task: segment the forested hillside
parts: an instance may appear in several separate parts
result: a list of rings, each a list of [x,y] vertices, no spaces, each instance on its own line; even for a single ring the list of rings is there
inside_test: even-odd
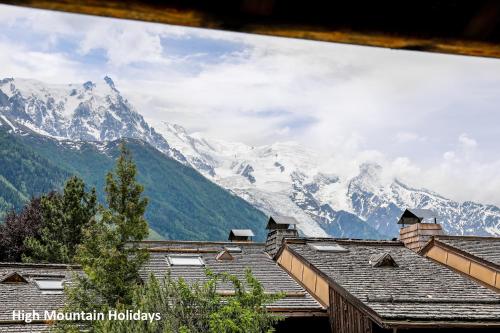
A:
[[[127,145],[131,151],[138,168],[138,179],[145,187],[145,196],[149,197],[150,203],[146,216],[153,230],[170,239],[223,240],[227,238],[229,228],[251,228],[256,232],[257,238],[262,240],[264,236],[264,227],[266,216],[246,202],[211,182],[195,170],[179,163],[140,140],[126,139]],[[18,208],[31,196],[60,188],[66,178],[73,174],[78,175],[83,178],[88,186],[95,186],[102,199],[105,175],[113,167],[115,158],[119,155],[118,141],[106,143],[59,141],[24,130],[22,135],[13,133],[7,126],[0,126],[1,167],[0,174],[0,201],[2,214],[11,207]]]

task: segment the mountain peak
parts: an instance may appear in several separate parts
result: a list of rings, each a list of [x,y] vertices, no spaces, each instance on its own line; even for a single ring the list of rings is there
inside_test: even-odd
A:
[[[108,84],[111,89],[116,91],[117,90],[115,86],[114,82],[109,76],[105,76],[104,79],[104,81]]]
[[[5,78],[0,80],[0,85],[2,85],[6,83],[14,81],[14,78]]]
[[[361,174],[366,174],[374,176],[378,175],[382,171],[382,167],[380,164],[373,162],[362,162],[364,163],[360,164],[359,169]]]
[[[96,87],[96,84],[91,81],[86,81],[88,82],[83,83],[83,85],[82,85],[84,89],[88,91],[91,90]]]

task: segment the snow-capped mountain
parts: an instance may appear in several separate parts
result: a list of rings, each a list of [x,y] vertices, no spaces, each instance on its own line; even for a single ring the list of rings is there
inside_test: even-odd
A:
[[[209,179],[239,196],[266,213],[295,216],[301,223],[299,227],[304,234],[314,236],[364,237],[368,238],[395,237],[398,233],[397,220],[403,209],[408,207],[429,208],[436,212],[439,221],[449,234],[500,235],[500,209],[495,206],[469,202],[460,203],[443,197],[431,191],[413,188],[397,180],[382,180],[380,165],[368,162],[360,165],[356,176],[341,176],[328,158],[292,142],[281,142],[259,147],[253,147],[242,143],[228,142],[206,138],[196,133],[189,133],[182,126],[151,121],[152,127],[120,93],[111,79],[107,76],[103,82],[65,85],[50,85],[31,80],[9,79],[0,80],[0,116],[7,125],[14,127],[21,124],[44,135],[66,140],[105,141],[126,137],[141,139],[173,158],[196,169]]]
[[[305,222],[303,229],[305,234],[322,236],[326,234],[344,237],[396,237],[399,231],[396,223],[403,210],[408,207],[432,209],[447,233],[461,235],[491,235],[500,236],[500,210],[497,206],[468,202],[460,203],[443,197],[429,190],[412,188],[395,179],[389,182],[381,178],[382,169],[378,164],[366,162],[360,165],[358,174],[354,177],[343,178],[335,173],[335,165],[331,165],[326,158],[293,142],[277,143],[268,146],[254,147],[239,143],[230,143],[203,138],[197,134],[190,135],[180,126],[161,122],[156,128],[172,146],[181,151],[190,164],[215,182],[237,194],[265,212],[296,216],[299,221]]]
[[[150,144],[159,150],[178,159],[182,159],[182,155],[170,147],[164,138],[146,123],[144,119],[120,93],[112,79],[106,76],[101,82],[94,82],[88,81],[82,84],[53,85],[34,80],[6,78],[0,81],[0,112],[5,116],[41,134],[64,140],[103,141],[110,141],[125,137],[140,139]]]

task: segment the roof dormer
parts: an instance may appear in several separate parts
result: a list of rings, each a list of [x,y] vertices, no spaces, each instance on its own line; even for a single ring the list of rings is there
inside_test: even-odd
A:
[[[5,284],[25,284],[29,282],[20,274],[14,271],[14,272],[9,273],[4,276],[0,279],[0,283]]]

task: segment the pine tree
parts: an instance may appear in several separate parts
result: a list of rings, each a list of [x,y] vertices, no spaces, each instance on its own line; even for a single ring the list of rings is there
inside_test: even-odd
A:
[[[79,177],[71,177],[66,183],[62,194],[58,193],[50,196],[44,196],[41,200],[41,205],[43,224],[39,237],[28,237],[25,241],[26,251],[22,261],[33,262],[68,263],[73,263],[77,247],[82,240],[82,235],[83,229],[95,215],[97,211],[97,197],[94,188],[89,192],[85,192],[85,184]]]
[[[110,172],[107,176],[105,189],[108,208],[101,207],[98,217],[92,220],[88,227],[84,231],[84,241],[79,247],[77,253],[77,261],[81,264],[86,276],[82,276],[77,279],[77,286],[69,291],[69,303],[73,308],[82,309],[96,309],[100,304],[101,308],[114,307],[119,303],[126,304],[130,303],[133,290],[139,281],[139,268],[148,258],[147,251],[139,248],[135,242],[143,240],[148,234],[148,225],[144,215],[147,205],[147,199],[142,197],[143,188],[136,180],[136,168],[130,153],[122,142],[121,151],[114,173]]]

